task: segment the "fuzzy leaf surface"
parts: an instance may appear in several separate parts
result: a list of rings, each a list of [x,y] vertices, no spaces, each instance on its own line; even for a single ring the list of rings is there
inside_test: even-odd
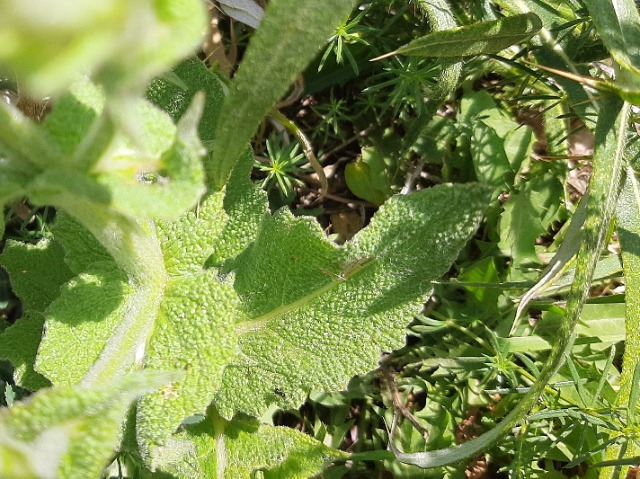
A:
[[[43,124],[37,124],[9,105],[0,105],[0,120],[3,126],[0,136],[0,151],[7,157],[0,165],[0,179],[7,180],[12,187],[0,186],[0,200],[8,200],[24,194],[36,203],[52,205],[63,208],[77,216],[76,210],[97,208],[96,214],[102,216],[118,214],[171,219],[193,207],[203,191],[204,172],[200,159],[204,150],[197,136],[198,121],[202,112],[202,98],[195,99],[176,125],[169,115],[145,100],[134,100],[128,108],[131,118],[127,121],[136,123],[134,142],[130,138],[130,133],[106,114],[103,90],[86,81],[78,81],[71,86],[68,93],[61,97]]]
[[[0,357],[10,360],[14,367],[14,379],[18,385],[34,391],[50,383],[33,369],[36,353],[41,340],[44,321],[44,312],[49,304],[59,295],[60,287],[74,275],[62,260],[64,251],[59,244],[49,239],[45,239],[35,245],[27,244],[15,241],[8,241],[0,258],[0,264],[9,272],[14,292],[21,298],[23,307],[23,316],[0,335]]]
[[[162,251],[166,275],[161,277],[151,276],[141,285],[130,282],[115,262],[92,236],[68,215],[60,215],[54,231],[57,240],[65,248],[70,265],[77,274],[64,285],[58,298],[53,301],[46,310],[46,334],[39,349],[35,367],[56,385],[70,385],[91,382],[105,360],[116,375],[129,371],[134,364],[147,369],[185,371],[183,378],[148,396],[140,404],[138,414],[139,441],[144,454],[150,458],[156,445],[162,444],[184,418],[203,411],[219,387],[223,368],[235,351],[233,320],[237,307],[237,297],[231,285],[218,280],[215,270],[204,270],[203,266],[224,223],[222,194],[210,197],[202,203],[197,213],[193,212],[174,222],[160,222],[155,226],[157,232],[146,239],[156,242],[148,247]],[[156,295],[158,303],[154,309],[149,309],[148,291]],[[139,333],[145,341],[139,344]]]
[[[206,22],[204,6],[197,0],[173,0],[158,2],[143,0],[108,0],[97,3],[90,0],[80,0],[57,5],[17,0],[1,0],[0,9],[5,13],[0,20],[0,61],[16,72],[25,88],[40,97],[60,92],[82,75],[91,74],[112,91],[138,88],[153,76],[161,72],[183,56],[191,52],[197,44]]]
[[[262,425],[255,419],[245,418],[238,418],[224,425],[223,430],[216,433],[208,417],[198,425],[188,427],[179,437],[182,442],[182,451],[187,443],[189,460],[166,469],[181,478],[248,479],[254,477],[257,471],[262,471],[265,478],[305,479],[316,476],[330,461],[348,458],[348,454],[328,447],[307,435],[291,428]]]
[[[98,477],[111,458],[119,439],[122,421],[129,406],[136,397],[153,390],[176,378],[176,374],[164,373],[146,373],[131,375],[121,381],[103,384],[92,388],[66,387],[42,390],[25,402],[0,411],[0,467],[3,479],[45,478]]]
[[[281,211],[264,219],[255,242],[237,258],[235,265],[235,287],[242,300],[248,318],[236,325],[240,351],[235,361],[225,369],[223,387],[214,401],[222,416],[229,418],[238,410],[258,416],[273,402],[283,407],[297,407],[311,390],[335,390],[344,387],[350,377],[373,369],[377,364],[380,352],[401,346],[404,336],[404,328],[431,292],[430,282],[444,273],[475,229],[489,200],[489,191],[485,186],[439,186],[407,196],[394,197],[381,208],[369,226],[342,249],[328,243],[316,222]]]

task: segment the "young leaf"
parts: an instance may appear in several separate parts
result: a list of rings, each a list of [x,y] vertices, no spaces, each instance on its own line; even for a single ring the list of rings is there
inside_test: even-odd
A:
[[[121,423],[130,405],[135,398],[175,379],[176,373],[135,373],[120,381],[105,383],[93,388],[79,387],[65,387],[40,391],[24,403],[14,404],[11,408],[0,411],[0,468],[3,478],[50,478],[99,477],[112,456],[121,434]]]
[[[204,6],[197,0],[172,0],[164,2],[108,0],[96,3],[91,0],[84,0],[52,6],[18,0],[1,0],[0,8],[4,13],[0,19],[0,61],[15,71],[25,89],[40,97],[60,92],[83,75],[91,74],[110,91],[129,91],[140,88],[152,77],[160,73],[181,57],[191,52],[198,42],[206,23]]]
[[[350,0],[300,0],[293,2],[286,0],[273,0],[269,4],[261,23],[252,39],[238,71],[234,78],[220,115],[225,120],[218,123],[212,159],[207,169],[209,183],[218,189],[225,184],[231,171],[262,118],[279,98],[284,95],[296,76],[312,58],[342,19],[348,15],[353,7],[354,2]]]
[[[63,153],[51,138],[32,121],[21,113],[17,108],[7,104],[3,100],[0,104],[0,122],[3,126],[0,130],[0,150],[6,158],[0,165],[0,176],[4,181],[0,185],[0,196],[11,198],[23,194],[29,180],[33,175],[34,168],[39,169],[63,161]]]
[[[378,149],[372,148],[362,148],[362,157],[348,164],[345,168],[345,179],[350,190],[357,196],[377,205],[382,205],[391,195],[391,187],[388,173],[385,169],[387,159],[383,152]]]
[[[170,115],[176,125],[187,111],[197,92],[204,91],[205,99],[202,115],[198,124],[198,135],[203,145],[209,151],[211,150],[216,126],[224,95],[220,80],[216,75],[206,68],[202,61],[197,58],[191,58],[176,66],[169,74],[154,80],[147,89],[147,98],[153,103]]]
[[[138,141],[143,147],[134,146],[123,131],[119,131],[104,113],[104,100],[99,89],[85,80],[73,85],[68,93],[55,106],[43,125],[36,124],[8,105],[0,104],[0,119],[7,119],[0,134],[0,148],[8,157],[0,166],[0,177],[14,182],[12,187],[0,187],[0,200],[25,193],[34,203],[55,205],[82,214],[83,210],[94,210],[93,215],[105,217],[117,213],[143,217],[174,218],[193,206],[203,191],[204,172],[200,159],[203,152],[197,134],[197,125],[202,109],[202,97],[196,97],[176,126],[167,114],[143,100],[135,101],[132,108],[140,122],[137,129]]]
[[[535,250],[536,238],[545,232],[558,213],[556,200],[562,193],[562,186],[554,176],[549,174],[545,174],[529,179],[521,190],[513,194],[505,204],[500,221],[500,240],[499,245],[504,254],[513,258],[509,274],[510,280],[521,280],[527,278],[527,269],[541,265]]]
[[[539,31],[542,25],[538,16],[533,13],[521,14],[447,30],[434,32],[414,40],[395,51],[377,58],[382,58],[396,54],[421,57],[460,57],[493,53],[497,53],[512,45],[527,41]]]

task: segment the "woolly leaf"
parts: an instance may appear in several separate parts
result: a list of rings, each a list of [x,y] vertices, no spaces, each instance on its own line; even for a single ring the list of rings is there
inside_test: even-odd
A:
[[[24,403],[14,404],[11,408],[0,411],[0,468],[3,478],[48,478],[99,477],[111,458],[120,436],[122,421],[132,401],[143,393],[153,390],[174,379],[176,374],[164,373],[140,373],[129,376],[121,381],[103,384],[98,387],[65,387],[40,391]]]
[[[344,387],[350,377],[370,370],[376,366],[380,352],[398,347],[403,343],[405,325],[431,292],[430,282],[445,272],[470,234],[474,231],[489,200],[487,188],[479,186],[441,186],[406,196],[395,196],[381,208],[370,225],[342,249],[326,242],[318,225],[310,219],[296,218],[283,209],[261,223],[256,241],[236,259],[235,286],[249,317],[236,326],[240,350],[236,360],[225,369],[223,388],[216,397],[215,403],[223,417],[231,417],[236,410],[259,416],[270,404],[276,403],[281,407],[297,407],[311,390],[335,390]]]

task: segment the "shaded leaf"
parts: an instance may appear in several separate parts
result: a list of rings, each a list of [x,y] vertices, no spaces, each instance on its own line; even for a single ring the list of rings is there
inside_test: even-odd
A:
[[[210,184],[217,188],[223,187],[258,124],[277,100],[284,95],[293,81],[331,35],[332,31],[350,12],[353,7],[352,0],[300,0],[293,2],[286,0],[275,0],[270,3],[259,28],[253,37],[239,69],[234,78],[220,114],[224,121],[218,124],[212,159],[207,169]]]
[[[254,477],[261,470],[265,478],[307,479],[320,473],[329,461],[349,458],[348,454],[328,447],[307,435],[291,428],[260,425],[257,420],[241,417],[222,425],[219,419],[211,425],[212,421],[208,416],[202,423],[189,427],[179,436],[182,443],[176,441],[175,446],[182,455],[185,450],[190,459],[175,465],[168,464],[162,469],[177,475],[180,478],[206,478],[249,479]]]
[[[526,41],[538,32],[542,26],[540,19],[533,13],[527,13],[461,27],[435,32],[419,38],[398,49],[395,53],[411,56],[430,57],[459,57],[492,53],[497,53],[512,45]]]

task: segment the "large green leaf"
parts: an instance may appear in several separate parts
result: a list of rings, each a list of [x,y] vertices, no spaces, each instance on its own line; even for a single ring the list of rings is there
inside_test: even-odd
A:
[[[469,235],[477,226],[480,214],[488,203],[487,189],[480,186],[443,186],[422,191],[412,195],[394,197],[381,208],[370,225],[342,249],[326,242],[317,223],[306,218],[295,218],[287,211],[280,211],[263,222],[256,241],[237,259],[235,287],[247,311],[248,319],[236,325],[241,353],[225,371],[223,388],[214,400],[222,415],[229,418],[237,410],[259,415],[273,402],[285,407],[297,406],[311,390],[331,390],[343,387],[351,376],[375,368],[380,351],[392,349],[402,344],[404,326],[430,293],[432,280],[444,273]]]
[[[59,297],[47,307],[46,333],[39,350],[36,367],[56,385],[91,384],[124,374],[133,367],[183,370],[183,378],[142,399],[137,410],[138,441],[143,455],[153,467],[163,458],[170,436],[183,419],[204,411],[212,398],[225,418],[242,411],[258,416],[271,405],[298,406],[311,390],[327,391],[343,388],[353,375],[375,369],[380,353],[403,345],[405,326],[431,292],[431,281],[445,272],[479,221],[489,200],[487,188],[478,185],[434,187],[411,195],[394,197],[382,207],[369,226],[344,248],[328,243],[317,223],[309,218],[295,218],[285,209],[270,215],[244,215],[239,228],[225,228],[231,222],[223,208],[222,193],[212,195],[181,220],[157,223],[156,234],[146,233],[144,246],[151,251],[161,251],[164,265],[138,266],[138,274],[151,273],[132,282],[89,234],[63,214],[59,220],[57,240],[61,243],[77,276],[66,283]],[[230,265],[235,275],[227,277],[206,265],[217,244],[248,230],[255,230],[255,239]],[[252,198],[250,189],[240,188],[232,192]],[[155,261],[153,254],[140,261]]]

